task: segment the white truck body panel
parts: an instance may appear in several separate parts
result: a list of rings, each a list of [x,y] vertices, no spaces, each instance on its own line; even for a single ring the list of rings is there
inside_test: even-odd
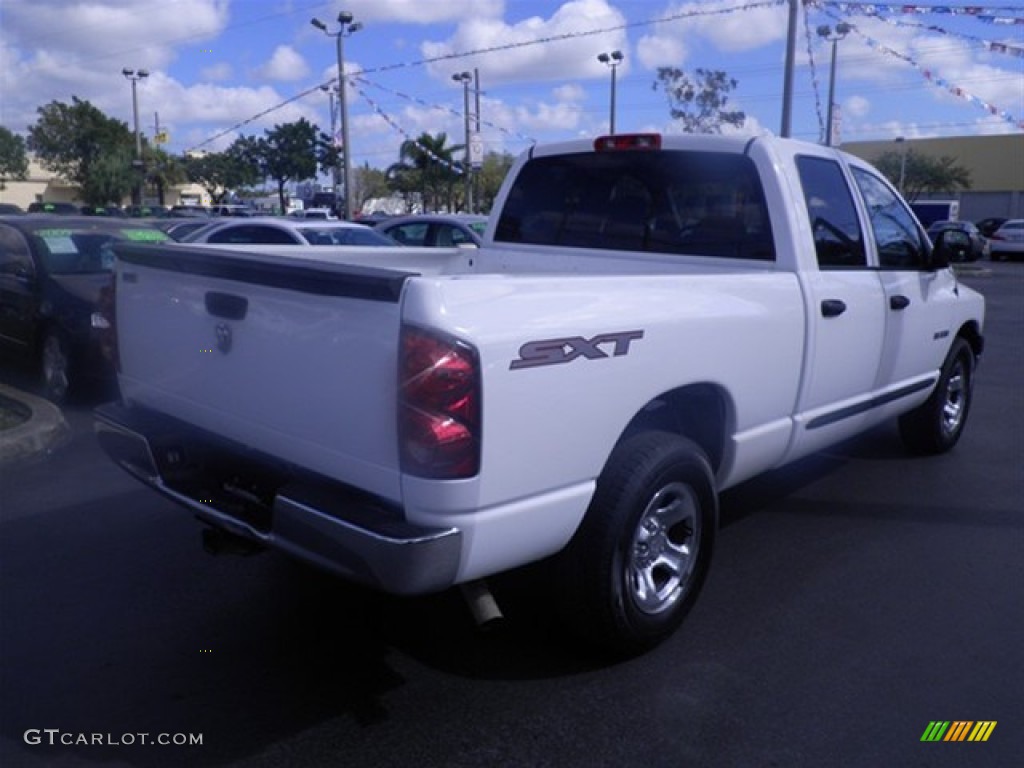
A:
[[[512,243],[498,237],[500,213],[509,202],[517,174],[534,158],[594,151],[580,142],[536,148],[519,159],[498,197],[482,249],[192,247],[178,251],[201,264],[204,251],[226,267],[214,276],[127,260],[119,265],[117,290],[122,394],[126,403],[158,412],[396,504],[409,524],[461,533],[456,582],[471,580],[543,558],[563,548],[580,525],[607,457],[632,423],[679,392],[714,393],[722,402],[721,451],[714,466],[719,490],[852,435],[927,400],[953,338],[966,327],[980,336],[983,313],[981,298],[958,283],[951,269],[886,270],[873,239],[865,234],[865,269],[819,270],[814,229],[795,164],[800,157],[839,162],[836,150],[779,139],[665,138],[661,147],[749,156],[761,179],[775,258],[765,260]],[[479,469],[471,478],[436,480],[401,471],[397,367],[402,327],[431,329],[471,345],[479,355],[482,433]],[[321,294],[235,276],[269,265],[278,270],[306,268],[330,281],[367,270],[396,291],[390,298]],[[210,294],[245,300],[245,318],[224,318],[210,312]],[[872,210],[854,195],[859,229],[869,234]],[[841,171],[852,190],[854,170],[870,168],[844,155]],[[568,350],[589,351],[564,361],[554,359]],[[228,351],[216,347],[226,332],[231,337]],[[160,252],[170,264],[179,245]]]

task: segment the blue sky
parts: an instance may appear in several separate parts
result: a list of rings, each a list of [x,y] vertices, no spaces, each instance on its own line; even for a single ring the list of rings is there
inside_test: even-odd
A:
[[[482,134],[486,149],[517,153],[532,143],[596,135],[607,131],[611,71],[595,57],[619,49],[625,57],[617,72],[617,131],[675,131],[663,93],[652,88],[658,66],[722,69],[738,81],[730,105],[748,113],[744,132],[780,131],[787,6],[776,0],[719,0],[681,3],[646,0],[240,0],[4,0],[0,8],[0,124],[24,134],[40,105],[77,96],[132,125],[131,90],[121,68],[147,69],[151,75],[137,87],[142,131],[152,137],[156,115],[170,135],[169,151],[225,148],[238,134],[259,135],[272,125],[305,117],[326,130],[330,124],[327,95],[316,87],[336,77],[335,42],[309,23],[315,15],[336,31],[338,11],[347,10],[364,26],[345,40],[347,71],[357,76],[348,95],[353,162],[382,168],[396,161],[399,143],[424,132],[447,132],[451,143],[463,142],[463,89],[451,74],[476,69],[480,73]],[[792,135],[818,142],[827,98],[830,45],[815,34],[817,26],[845,21],[856,27],[839,45],[837,92],[843,141],[1016,132],[1024,139],[1024,4],[974,1],[975,14],[964,6],[930,3],[892,5],[893,12],[869,15],[865,4],[816,2],[800,8]]]

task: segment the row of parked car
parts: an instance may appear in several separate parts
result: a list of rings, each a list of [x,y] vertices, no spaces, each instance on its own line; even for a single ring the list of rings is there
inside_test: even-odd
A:
[[[933,241],[943,232],[952,231],[959,232],[966,236],[966,261],[973,261],[986,258],[996,261],[1024,252],[1024,219],[989,218],[975,223],[964,221],[952,221],[942,220],[934,222],[927,229],[928,234]]]
[[[111,383],[113,370],[109,314],[102,306],[110,299],[110,274],[115,261],[114,242],[164,242],[179,240],[188,243],[235,244],[278,244],[328,246],[396,246],[400,244],[427,246],[478,245],[487,219],[482,216],[424,216],[388,218],[377,227],[334,219],[267,217],[130,218],[121,216],[0,214],[0,348],[17,350],[39,366],[44,394],[58,403],[81,384]]]
[[[479,245],[488,220],[482,215],[423,215],[384,218],[374,226],[328,218],[262,217],[131,218],[116,216],[0,215],[0,346],[19,348],[39,364],[45,395],[58,402],[84,379],[110,379],[112,370],[108,314],[102,307],[109,294],[114,255],[112,244],[117,241],[228,244],[281,244],[325,246],[372,246],[471,247]],[[928,230],[934,236],[950,227],[965,233],[965,259],[983,258],[988,247],[993,259],[1024,252],[1024,219],[1001,221],[987,238],[971,223],[941,221]]]

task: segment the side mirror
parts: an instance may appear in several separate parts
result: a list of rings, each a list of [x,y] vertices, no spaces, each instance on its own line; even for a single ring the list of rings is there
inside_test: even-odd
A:
[[[968,235],[962,231],[949,229],[940,232],[936,240],[932,254],[930,267],[934,270],[944,269],[952,263],[965,262],[969,260],[970,248],[970,240]]]

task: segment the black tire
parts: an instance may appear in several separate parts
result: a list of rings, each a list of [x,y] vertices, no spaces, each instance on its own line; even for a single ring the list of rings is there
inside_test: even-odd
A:
[[[40,363],[41,383],[44,396],[56,403],[63,403],[67,398],[70,388],[71,379],[70,374],[70,351],[66,342],[60,334],[50,330],[44,338],[41,350]]]
[[[924,404],[900,417],[899,424],[901,437],[906,447],[912,452],[924,454],[938,454],[952,449],[959,439],[966,423],[972,399],[975,358],[973,350],[964,339],[958,337],[953,343],[942,367],[939,379],[932,394]]]
[[[561,616],[572,632],[618,657],[630,657],[654,647],[674,632],[694,603],[707,574],[717,528],[718,508],[713,473],[704,452],[693,442],[668,433],[650,432],[626,440],[614,450],[597,482],[596,491],[582,525],[568,547],[556,559],[557,588],[561,591]]]

